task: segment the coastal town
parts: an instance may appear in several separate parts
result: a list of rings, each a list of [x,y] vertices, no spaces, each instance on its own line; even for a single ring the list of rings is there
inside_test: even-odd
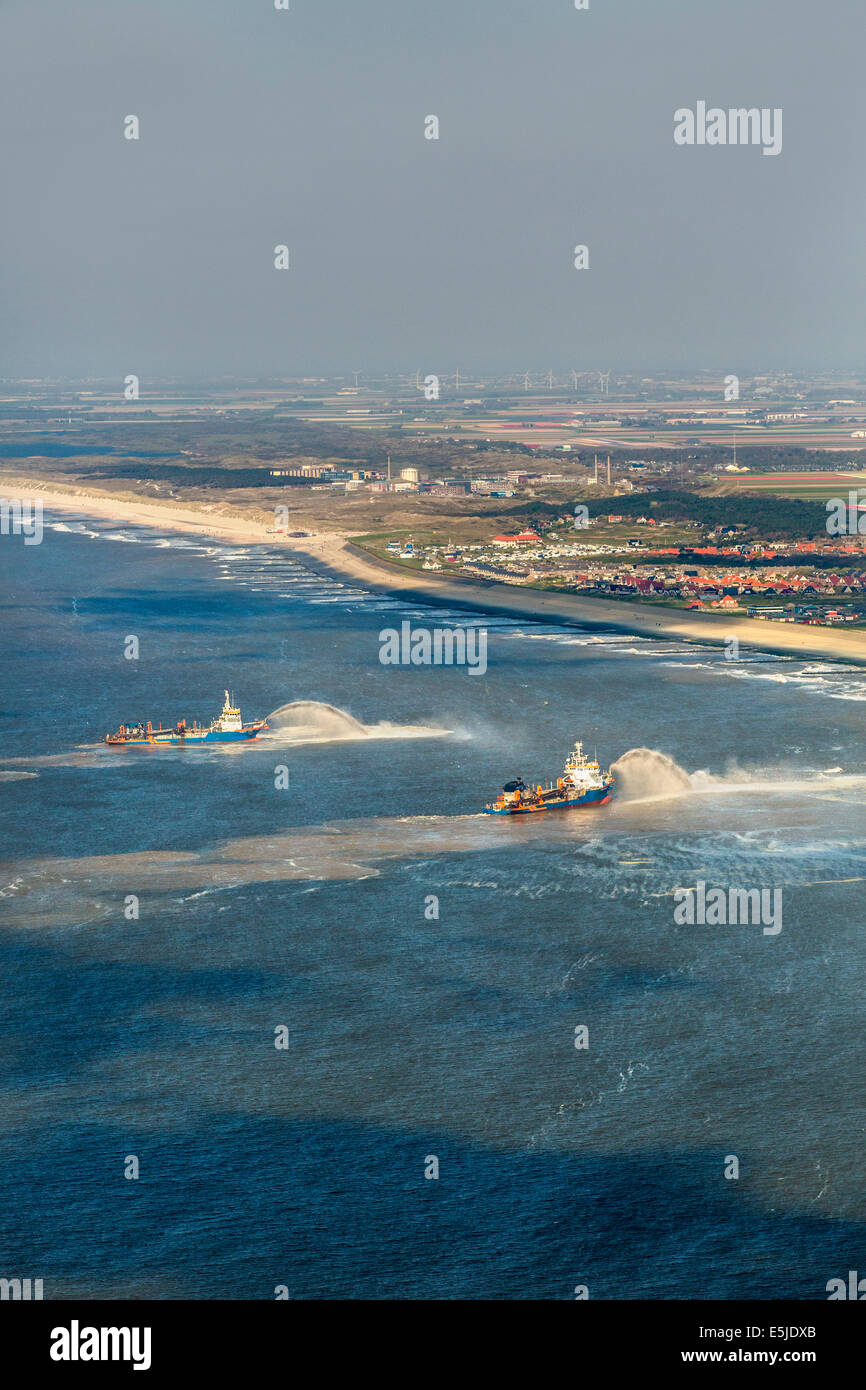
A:
[[[731,534],[701,536],[690,543],[664,544],[664,531],[682,532],[683,527],[638,515],[634,524],[653,529],[652,539],[615,543],[587,538],[586,531],[611,529],[624,521],[620,514],[611,513],[576,528],[574,518],[566,514],[548,526],[493,537],[491,541],[458,545],[388,540],[381,551],[387,557],[429,571],[447,570],[474,579],[531,587],[548,587],[570,592],[661,601],[691,610],[720,609],[762,619],[821,625],[866,623],[866,541],[863,537],[737,542],[735,528],[726,528]]]

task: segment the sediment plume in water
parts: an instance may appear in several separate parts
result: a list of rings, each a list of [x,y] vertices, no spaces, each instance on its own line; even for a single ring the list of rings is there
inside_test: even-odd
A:
[[[668,797],[682,795],[692,790],[692,784],[688,773],[670,757],[656,750],[643,747],[628,750],[610,766],[616,778],[617,799],[621,801],[643,800],[658,797]]]
[[[134,851],[77,858],[43,858],[0,865],[0,925],[28,928],[117,919],[118,904],[131,883],[139,892],[201,895],[259,883],[319,882],[362,879],[378,875],[387,860],[430,856],[507,843],[507,830],[494,817],[427,817],[416,820],[382,818],[334,823],[235,839],[191,851],[164,850]]]
[[[609,831],[614,858],[631,845],[627,837],[657,828],[667,832],[687,822],[706,836],[706,845],[716,845],[718,815],[707,795],[792,792],[788,805],[802,809],[806,792],[819,797],[844,785],[857,791],[866,786],[866,777],[814,776],[794,782],[728,781],[696,773],[692,779],[671,759],[653,749],[632,749],[613,765],[620,779],[609,810],[575,811],[524,820],[485,816],[474,810],[458,815],[362,819],[291,828],[215,843],[192,851],[154,849],[79,857],[41,858],[0,864],[0,926],[31,929],[118,921],[118,905],[133,884],[137,892],[173,895],[178,902],[256,884],[320,883],[371,878],[388,871],[388,863],[451,855],[498,854],[519,844],[557,846],[572,864],[576,849],[601,856],[602,866],[611,864],[602,842]],[[747,852],[755,821],[744,821],[737,852]],[[822,880],[825,843],[815,834],[815,862]],[[732,806],[724,820],[729,833],[738,830]],[[851,879],[861,865],[853,859]],[[822,815],[813,821],[816,826],[825,823]]]

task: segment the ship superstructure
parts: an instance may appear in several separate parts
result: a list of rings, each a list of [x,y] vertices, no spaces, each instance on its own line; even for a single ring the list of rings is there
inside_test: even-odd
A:
[[[207,726],[203,726],[194,721],[189,725],[185,719],[179,720],[173,728],[154,727],[151,721],[128,725],[121,725],[116,733],[106,735],[105,742],[113,746],[149,745],[160,744],[191,745],[206,743],[248,741],[256,738],[261,731],[269,727],[265,719],[243,724],[240,710],[226,689],[223,708],[218,716]]]
[[[598,760],[590,759],[584,754],[582,743],[578,740],[566,760],[562,775],[553,783],[529,787],[519,778],[505,784],[495,802],[485,804],[484,813],[505,815],[542,813],[551,810],[566,809],[605,804],[610,798],[615,778],[610,771],[602,772]]]

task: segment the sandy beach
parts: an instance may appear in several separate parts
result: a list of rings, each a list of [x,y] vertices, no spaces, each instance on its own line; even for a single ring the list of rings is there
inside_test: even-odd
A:
[[[645,636],[723,645],[732,638],[753,649],[808,658],[820,658],[866,665],[866,631],[767,622],[728,614],[684,612],[641,603],[545,592],[497,583],[479,583],[436,574],[400,570],[396,565],[364,556],[345,535],[319,531],[304,538],[288,538],[272,531],[272,514],[246,515],[219,503],[191,507],[38,482],[16,475],[0,474],[0,500],[40,501],[47,510],[73,512],[122,524],[156,527],[238,543],[285,546],[357,582],[412,598],[508,615],[616,629]]]

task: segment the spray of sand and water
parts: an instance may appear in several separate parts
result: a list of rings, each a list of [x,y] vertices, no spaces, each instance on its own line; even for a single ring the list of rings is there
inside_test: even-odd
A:
[[[693,789],[689,774],[671,758],[662,752],[644,747],[639,747],[628,750],[610,766],[616,778],[617,800],[629,801],[685,795]]]
[[[346,711],[324,702],[305,700],[298,700],[281,705],[268,716],[269,731],[264,737],[271,741],[294,744],[303,744],[361,740],[431,738],[447,735],[450,731],[437,726],[403,725],[382,721],[372,724],[365,724]]]
[[[845,774],[841,767],[818,769],[778,766],[759,768],[745,768],[733,764],[723,773],[713,773],[705,769],[688,772],[672,758],[658,750],[639,747],[628,750],[610,766],[616,777],[616,801],[622,805],[691,796],[788,793],[811,795],[844,790],[849,792],[866,788],[866,776],[859,773]]]

